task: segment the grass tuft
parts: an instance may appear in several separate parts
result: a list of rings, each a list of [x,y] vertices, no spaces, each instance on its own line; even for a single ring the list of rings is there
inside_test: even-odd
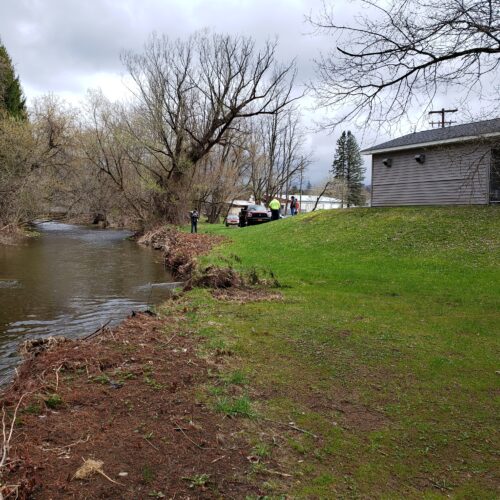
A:
[[[216,411],[232,417],[239,416],[251,418],[255,417],[257,415],[254,411],[250,400],[247,396],[243,396],[238,398],[233,398],[222,396],[217,399],[214,406]]]

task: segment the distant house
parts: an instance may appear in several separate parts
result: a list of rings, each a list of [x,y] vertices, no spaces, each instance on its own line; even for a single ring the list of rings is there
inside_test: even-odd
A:
[[[299,200],[300,208],[301,213],[311,212],[314,208],[318,197],[313,195],[304,195],[296,194],[295,197]],[[341,200],[335,198],[323,196],[319,200],[316,208],[317,210],[326,209],[332,209],[341,208]],[[288,211],[289,213],[289,206]]]
[[[234,215],[238,215],[243,207],[244,208],[254,203],[253,198],[249,199],[251,200],[233,200],[230,202],[228,202],[229,207],[228,214]]]
[[[413,133],[364,150],[363,154],[372,155],[372,183],[371,206],[380,206],[451,204],[477,204],[500,203],[500,118]]]

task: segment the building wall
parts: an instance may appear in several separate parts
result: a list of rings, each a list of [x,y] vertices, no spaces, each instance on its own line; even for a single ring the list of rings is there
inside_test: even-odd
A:
[[[340,203],[334,202],[322,202],[320,201],[317,206],[315,210],[324,210],[335,209],[340,208]],[[303,199],[301,206],[300,212],[305,213],[312,211],[316,202],[315,201],[304,201]]]
[[[424,205],[443,204],[487,204],[489,197],[489,169],[491,157],[491,145],[484,143],[464,143],[446,146],[439,146],[376,154],[372,158],[372,206]],[[425,163],[421,164],[415,161],[414,156],[422,153],[426,155]],[[386,158],[392,159],[392,167],[386,167],[382,162]]]

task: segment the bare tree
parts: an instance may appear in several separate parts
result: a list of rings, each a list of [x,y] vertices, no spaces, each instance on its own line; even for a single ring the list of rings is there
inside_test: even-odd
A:
[[[490,98],[495,102],[496,110],[500,107],[498,77],[500,62],[500,0],[392,0],[382,3],[372,0],[359,0],[362,12],[355,17],[352,25],[340,24],[326,3],[318,17],[309,19],[319,32],[330,34],[337,40],[337,48],[321,56],[316,62],[318,79],[312,85],[320,105],[342,111],[330,126],[333,127],[345,120],[357,120],[362,123],[375,120],[391,123],[405,115],[414,104],[423,104],[419,99],[424,99],[426,107],[438,91],[455,90],[467,99],[474,92],[484,99]]]
[[[0,230],[7,229],[10,224],[17,224],[29,220],[36,212],[39,202],[39,192],[35,189],[36,181],[34,173],[30,167],[33,163],[36,149],[30,124],[22,121],[6,118],[0,120]]]
[[[76,128],[76,121],[77,111],[71,107],[61,99],[52,94],[48,94],[36,98],[31,108],[29,116],[32,127],[33,136],[36,143],[37,153],[36,163],[32,165],[32,169],[48,167],[57,169],[66,167],[70,161],[74,148],[74,140]]]
[[[260,51],[252,39],[240,36],[234,37],[200,32],[184,40],[173,41],[164,36],[153,35],[142,54],[125,53],[123,60],[135,85],[133,90],[137,98],[137,109],[142,117],[143,126],[138,131],[130,126],[130,133],[146,147],[150,156],[149,161],[146,165],[158,186],[165,194],[165,218],[178,221],[180,206],[186,204],[186,179],[199,162],[217,145],[224,143],[229,134],[241,127],[241,121],[255,116],[275,113],[286,106],[293,100],[292,89],[295,73],[294,64],[281,65],[276,62],[275,54],[277,42],[267,42]]]
[[[317,209],[318,204],[320,200],[325,194],[332,185],[333,184],[333,180],[332,178],[328,178],[317,196],[314,206],[312,210],[313,212]]]
[[[195,170],[193,182],[193,198],[196,207],[200,213],[205,212],[209,223],[216,223],[221,215],[226,216],[229,210],[231,201],[243,195],[245,188],[244,178],[248,165],[245,156],[245,150],[242,141],[245,137],[240,134],[215,147],[211,151],[200,163],[199,168]]]
[[[147,220],[150,207],[149,199],[145,189],[141,189],[141,165],[135,153],[137,145],[128,135],[128,118],[124,109],[118,104],[112,103],[99,91],[89,92],[79,135],[79,147],[82,161],[85,165],[87,172],[82,172],[83,177],[88,181],[89,174],[95,178],[87,184],[92,187],[92,193],[80,188],[80,195],[85,200],[90,210],[96,215],[102,214],[103,218],[110,209],[119,207],[123,212],[142,222]]]
[[[309,163],[309,158],[304,152],[304,132],[301,127],[298,111],[293,108],[284,108],[272,115],[259,117],[254,120],[248,149],[249,169],[249,187],[256,201],[264,201],[283,194],[287,195],[292,182],[297,179]]]

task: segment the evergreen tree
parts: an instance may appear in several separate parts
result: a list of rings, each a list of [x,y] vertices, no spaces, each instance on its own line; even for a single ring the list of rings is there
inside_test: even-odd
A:
[[[12,61],[4,45],[0,44],[0,113],[3,112],[16,119],[26,120],[27,114],[25,100],[19,79],[15,74]]]
[[[346,203],[347,207],[354,205],[362,205],[364,201],[362,182],[364,178],[364,170],[359,147],[355,138],[350,131],[343,131],[337,142],[337,146],[331,171],[332,175],[338,182],[344,186],[342,198],[342,206]]]

